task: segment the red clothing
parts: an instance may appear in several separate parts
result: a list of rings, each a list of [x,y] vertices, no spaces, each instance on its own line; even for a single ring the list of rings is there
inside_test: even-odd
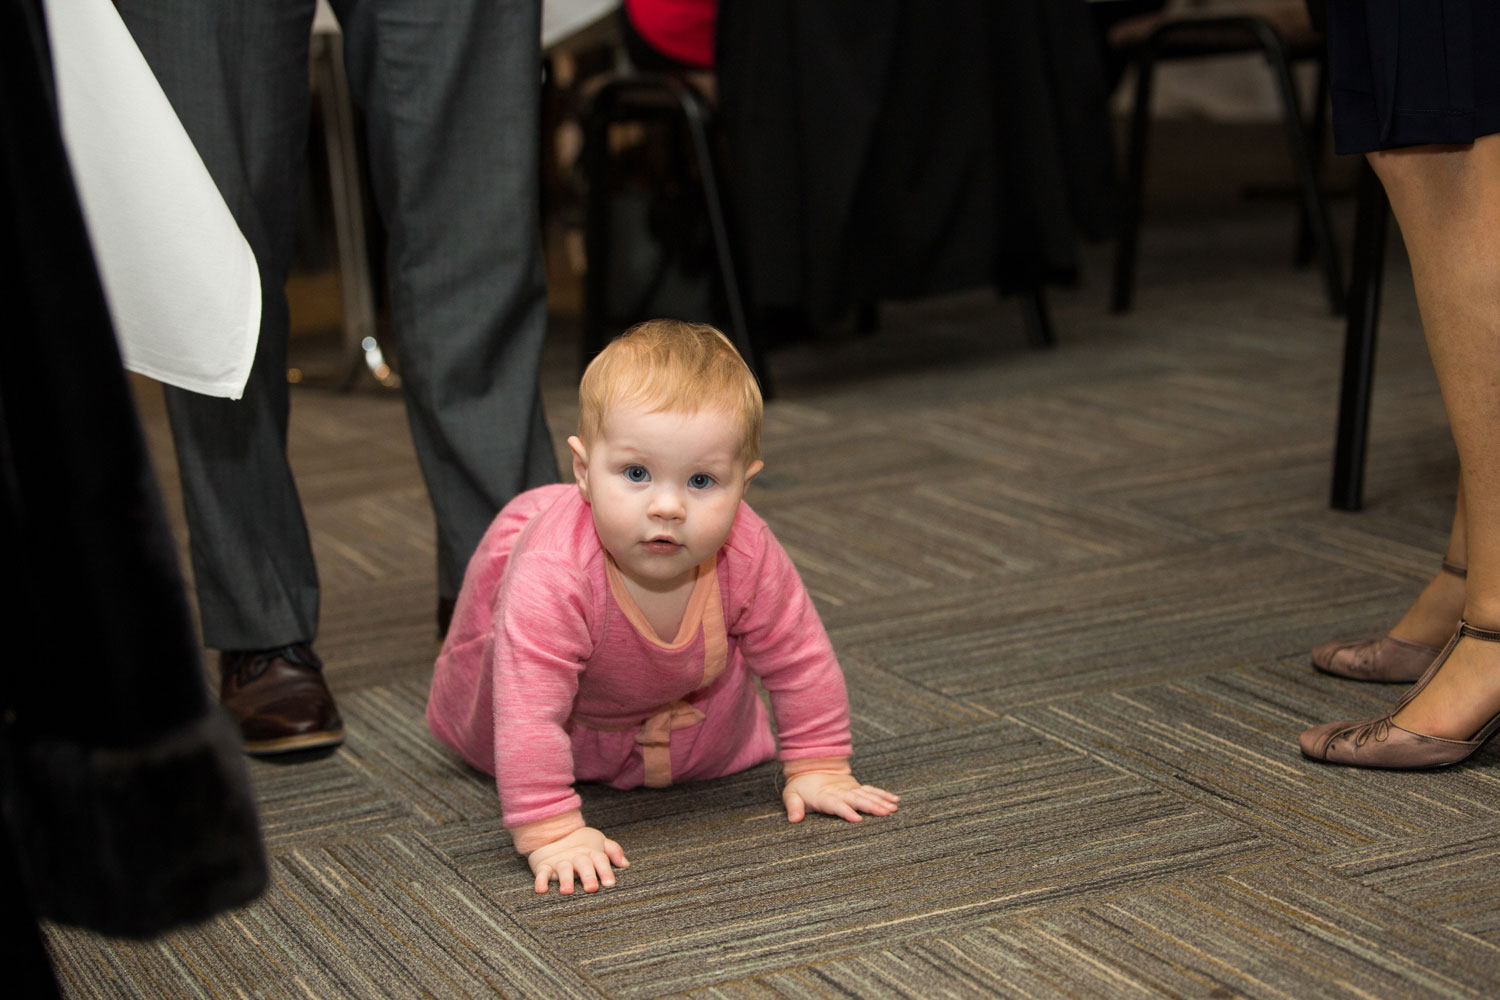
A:
[[[658,638],[631,599],[596,535],[589,506],[572,484],[544,487],[521,494],[499,513],[469,565],[447,641],[436,665],[426,718],[433,733],[477,767],[495,774],[507,828],[563,814],[580,807],[574,780],[598,781],[620,788],[723,776],[779,756],[783,760],[847,757],[851,751],[846,691],[831,645],[796,570],[763,521],[742,503],[726,545],[701,570],[677,637]],[[767,712],[754,687],[757,677],[770,696],[779,738],[773,741]]]
[[[624,7],[632,25],[638,34],[656,50],[677,61],[697,68],[712,69],[715,62],[715,26],[718,0],[625,0]]]

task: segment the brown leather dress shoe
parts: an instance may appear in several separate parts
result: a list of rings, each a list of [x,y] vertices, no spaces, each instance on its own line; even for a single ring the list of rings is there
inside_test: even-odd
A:
[[[1500,631],[1477,629],[1461,621],[1457,631],[1421,678],[1387,714],[1373,719],[1327,723],[1310,728],[1301,734],[1299,742],[1303,755],[1314,760],[1360,767],[1398,769],[1425,769],[1455,764],[1473,754],[1500,729],[1500,713],[1493,717],[1468,740],[1455,740],[1418,733],[1395,724],[1392,717],[1423,689],[1436,674],[1461,639],[1465,637],[1500,643]]]
[[[322,662],[306,643],[297,643],[273,649],[248,651],[225,651],[220,654],[221,683],[220,702],[239,723],[245,752],[254,755],[265,755],[333,746],[343,743],[344,736],[341,715],[323,678]]]

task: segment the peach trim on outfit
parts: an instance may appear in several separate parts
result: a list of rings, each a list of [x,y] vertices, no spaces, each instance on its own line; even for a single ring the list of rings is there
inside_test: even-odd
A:
[[[718,594],[716,559],[707,560],[696,568],[697,576],[684,611],[677,636],[669,642],[659,636],[632,597],[613,557],[605,552],[605,565],[607,578],[612,595],[621,611],[636,630],[651,642],[668,651],[680,649],[692,641],[697,632],[699,623],[704,615],[710,586]]]
[[[701,564],[676,637],[668,644],[659,637],[629,593],[614,561],[606,554],[606,569],[609,586],[618,606],[629,622],[644,638],[666,650],[678,650],[691,643],[701,628],[705,652],[703,676],[695,691],[709,687],[722,673],[727,663],[727,637],[715,557]],[[600,726],[574,715],[572,720],[588,727],[605,731],[623,731],[640,726],[633,739],[640,746],[645,773],[643,783],[646,787],[668,787],[672,782],[670,751],[670,735],[673,730],[687,728],[702,722],[705,716],[687,700],[677,699],[655,710],[638,724],[619,726]]]

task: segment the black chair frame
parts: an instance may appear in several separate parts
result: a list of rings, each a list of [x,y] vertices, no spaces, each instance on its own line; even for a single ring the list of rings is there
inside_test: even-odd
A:
[[[1352,285],[1349,298],[1330,502],[1334,509],[1353,511],[1361,509],[1376,345],[1390,209],[1384,189],[1368,162],[1363,162],[1359,171]]]
[[[667,123],[686,129],[714,246],[719,281],[728,321],[728,334],[758,380],[765,398],[771,395],[769,379],[747,321],[743,280],[733,250],[733,238],[719,161],[712,108],[698,90],[674,75],[630,72],[607,80],[592,96],[585,117],[584,165],[587,178],[585,242],[587,260],[583,332],[583,363],[587,362],[604,347],[609,314],[607,295],[610,243],[610,127],[625,123]]]
[[[1115,258],[1112,311],[1125,312],[1131,308],[1141,219],[1152,90],[1156,64],[1176,35],[1189,40],[1192,34],[1212,30],[1242,33],[1262,51],[1270,66],[1282,108],[1287,143],[1297,180],[1301,220],[1298,241],[1298,263],[1305,262],[1309,244],[1321,263],[1322,278],[1333,315],[1343,315],[1345,291],[1325,201],[1318,185],[1317,168],[1326,121],[1327,85],[1326,60],[1322,63],[1312,125],[1303,124],[1297,91],[1290,69],[1291,57],[1283,40],[1263,18],[1248,14],[1195,18],[1164,22],[1136,47],[1131,58],[1136,70],[1136,85],[1129,137],[1125,218]],[[1197,52],[1184,42],[1172,49],[1171,59],[1224,54],[1222,47],[1205,47]]]

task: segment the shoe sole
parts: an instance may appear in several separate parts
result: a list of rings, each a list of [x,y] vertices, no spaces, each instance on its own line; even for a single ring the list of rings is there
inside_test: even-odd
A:
[[[1304,759],[1317,764],[1332,768],[1337,767],[1346,770],[1350,769],[1372,771],[1401,772],[1406,773],[1422,771],[1433,771],[1456,767],[1465,763],[1476,754],[1477,750],[1457,760],[1417,766],[1382,765],[1370,763],[1352,763],[1311,756],[1304,751],[1300,752]]]
[[[265,756],[304,750],[334,747],[344,743],[344,730],[340,730],[309,733],[276,739],[242,743],[245,753],[256,756]]]
[[[1359,683],[1400,684],[1410,684],[1421,678],[1420,674],[1407,678],[1373,678],[1357,676],[1325,668],[1314,661],[1309,660],[1310,665],[1318,672],[1326,676],[1334,677]]]

